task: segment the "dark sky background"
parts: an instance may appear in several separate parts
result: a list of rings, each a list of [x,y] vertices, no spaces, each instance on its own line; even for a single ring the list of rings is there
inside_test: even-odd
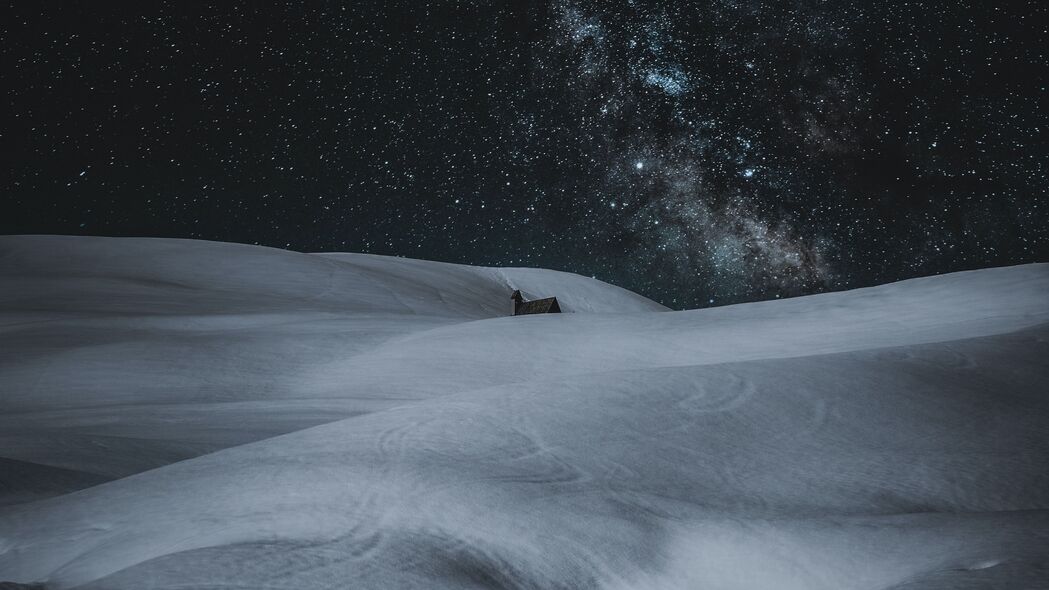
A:
[[[187,237],[261,244],[304,251],[360,251],[474,264],[540,266],[596,276],[679,308],[783,297],[971,268],[1049,260],[1049,108],[1049,13],[1044,2],[608,1],[412,2],[12,2],[0,11],[0,132],[5,154],[0,186],[0,232]]]

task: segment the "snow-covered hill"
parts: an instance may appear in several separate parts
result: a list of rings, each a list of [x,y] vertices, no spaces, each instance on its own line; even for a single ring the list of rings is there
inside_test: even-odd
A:
[[[634,312],[666,310],[662,306],[618,287],[573,274],[524,268],[496,269],[356,254],[313,255],[245,245],[185,240],[18,236],[0,238],[0,327],[4,354],[0,359],[0,449],[9,466],[0,472],[0,504],[68,491],[234,445],[404,403],[405,393],[379,394],[362,384],[398,375],[418,374],[394,359],[381,366],[348,368],[355,358],[387,343],[438,328],[508,314],[512,288],[539,295],[558,294],[566,312]]]
[[[664,588],[826,590],[831,589],[1049,588],[1049,265],[1028,265],[932,277],[848,292],[676,313],[632,293],[577,275],[532,269],[491,269],[355,254],[308,255],[257,247],[194,241],[45,237],[0,237],[0,503],[0,579],[60,588]],[[556,294],[568,314],[506,318],[512,287],[536,297]]]

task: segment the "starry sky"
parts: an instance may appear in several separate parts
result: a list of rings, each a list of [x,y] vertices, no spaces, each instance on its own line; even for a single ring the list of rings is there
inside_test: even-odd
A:
[[[303,251],[359,251],[473,264],[547,267],[589,275],[637,291],[674,308],[692,308],[837,290],[950,271],[1049,260],[1049,50],[1049,10],[1044,2],[920,1],[897,2],[716,0],[384,1],[354,2],[14,2],[0,9],[0,134],[6,153],[0,184],[0,232],[183,237],[261,244]]]

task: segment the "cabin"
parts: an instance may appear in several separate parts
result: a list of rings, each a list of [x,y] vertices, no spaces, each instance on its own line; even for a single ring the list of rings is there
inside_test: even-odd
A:
[[[545,313],[562,313],[556,297],[525,301],[519,290],[514,290],[511,296],[511,315],[519,315]]]

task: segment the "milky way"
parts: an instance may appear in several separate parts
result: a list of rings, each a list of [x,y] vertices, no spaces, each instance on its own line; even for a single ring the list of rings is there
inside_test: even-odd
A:
[[[3,137],[14,153],[5,167],[0,232],[181,236],[236,241],[305,250],[352,250],[477,264],[542,266],[597,276],[680,308],[807,294],[948,271],[1049,259],[1047,56],[1046,9],[1040,3],[688,2],[556,0],[542,3],[430,2],[151,4],[132,8],[91,4],[24,4],[3,9]]]
[[[662,275],[674,282],[700,283],[711,296],[734,297],[759,284],[764,294],[797,294],[822,288],[834,275],[823,261],[817,237],[804,237],[781,212],[762,213],[761,204],[741,185],[760,181],[759,172],[766,160],[760,153],[759,132],[737,126],[733,145],[724,146],[722,108],[703,86],[724,86],[727,82],[694,61],[690,47],[675,36],[673,23],[686,17],[659,9],[642,9],[608,15],[589,13],[574,1],[555,4],[560,40],[569,44],[567,62],[577,66],[579,75],[566,77],[585,113],[591,92],[598,98],[600,118],[614,121],[612,128],[597,121],[587,132],[609,151],[608,160],[621,164],[609,166],[597,192],[610,210],[601,224],[620,228],[638,243],[629,272],[642,275],[645,268],[662,264],[666,269]],[[716,177],[727,172],[743,179],[731,185]],[[738,56],[713,69],[741,66]],[[754,60],[741,63],[748,72],[756,68]],[[605,20],[619,20],[614,26],[604,25]]]

